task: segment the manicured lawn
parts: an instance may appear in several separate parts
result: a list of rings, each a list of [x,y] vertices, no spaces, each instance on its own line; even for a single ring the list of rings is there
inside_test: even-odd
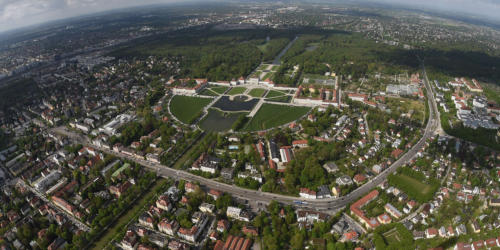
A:
[[[210,89],[207,89],[203,90],[200,94],[200,95],[211,96],[218,96],[219,94],[215,92]]]
[[[291,100],[291,96],[279,96],[281,97],[267,98],[266,97],[266,101],[281,102],[285,103],[289,103]]]
[[[264,80],[271,79],[274,73],[270,72],[266,73],[262,78]]]
[[[272,90],[270,90],[266,96],[266,98],[271,98],[285,95],[285,93],[280,91]]]
[[[235,87],[233,88],[226,94],[231,95],[238,95],[244,93],[246,89],[245,87]]]
[[[253,97],[262,97],[266,91],[266,89],[256,88],[257,89],[252,89],[248,94]]]
[[[174,96],[172,100],[170,109],[173,115],[181,121],[185,123],[190,124],[199,116],[202,109],[213,100],[209,98],[204,98],[185,96],[181,96],[177,95],[179,96]]]
[[[261,70],[266,70],[268,66],[268,64],[263,64],[259,66],[257,70],[263,71]]]
[[[259,110],[247,125],[245,130],[250,131],[264,130],[285,124],[300,118],[308,112],[311,109],[307,107],[298,107],[282,105],[270,104],[265,103]]]
[[[228,88],[229,90],[229,87],[221,86],[217,86],[215,87],[211,87],[210,89],[215,92],[219,94],[223,94]]]

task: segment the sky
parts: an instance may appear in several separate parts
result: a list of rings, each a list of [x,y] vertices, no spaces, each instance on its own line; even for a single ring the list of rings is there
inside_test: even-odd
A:
[[[108,10],[143,5],[163,3],[184,2],[180,0],[0,0],[0,32],[49,21]],[[477,17],[484,17],[500,21],[500,0],[358,0],[355,2],[364,2],[405,5],[410,7],[427,8],[425,9],[456,11],[471,14]]]
[[[490,19],[499,22],[500,20],[500,0],[358,0],[361,2],[368,2],[390,4],[407,5],[405,6],[421,9],[438,11],[455,12],[461,13],[468,14],[477,18]]]

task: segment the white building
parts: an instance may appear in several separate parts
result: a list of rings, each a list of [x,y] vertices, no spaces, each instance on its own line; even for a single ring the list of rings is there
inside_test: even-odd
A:
[[[36,189],[40,192],[44,192],[49,186],[60,178],[61,174],[59,171],[53,171],[47,175],[46,176],[41,178],[33,185],[35,189]]]

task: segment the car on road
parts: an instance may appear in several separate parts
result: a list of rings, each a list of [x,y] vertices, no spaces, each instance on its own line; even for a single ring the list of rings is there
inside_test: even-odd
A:
[[[308,203],[304,201],[300,201],[296,200],[293,202],[298,205],[307,205]]]

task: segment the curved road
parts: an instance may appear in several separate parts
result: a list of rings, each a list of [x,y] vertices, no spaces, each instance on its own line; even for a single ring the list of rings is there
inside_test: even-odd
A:
[[[247,189],[219,182],[201,177],[182,170],[172,169],[160,164],[153,163],[146,160],[128,156],[124,154],[98,147],[89,143],[88,139],[80,135],[61,129],[56,129],[58,133],[64,134],[71,138],[107,153],[134,161],[158,173],[158,175],[195,182],[199,182],[201,185],[229,193],[236,197],[240,197],[250,201],[254,201],[264,203],[268,203],[274,200],[284,204],[290,204],[297,207],[322,211],[328,211],[332,212],[343,207],[359,198],[384,181],[388,175],[394,172],[401,166],[412,160],[420,150],[424,148],[427,141],[434,136],[439,127],[438,119],[436,118],[437,111],[433,93],[431,87],[428,83],[424,68],[424,83],[428,96],[428,102],[430,113],[429,119],[422,137],[415,145],[400,158],[384,171],[360,187],[345,196],[337,198],[317,199],[308,199],[277,194]],[[302,201],[302,204],[296,204],[295,201]]]

